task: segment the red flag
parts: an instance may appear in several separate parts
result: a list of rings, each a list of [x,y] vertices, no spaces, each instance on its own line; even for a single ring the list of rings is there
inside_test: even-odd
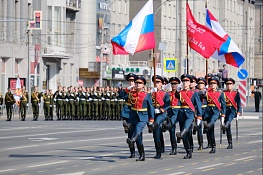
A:
[[[187,27],[188,43],[190,47],[191,48],[203,56],[203,57],[208,58],[215,52],[215,50],[219,48],[219,47],[227,40],[219,36],[207,27],[196,22],[196,21],[192,14],[189,6],[187,2],[186,4],[187,8]]]

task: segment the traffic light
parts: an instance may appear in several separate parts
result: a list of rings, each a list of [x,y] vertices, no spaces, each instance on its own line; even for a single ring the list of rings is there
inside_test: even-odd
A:
[[[33,21],[29,21],[28,23],[29,29],[36,30],[41,30],[42,28],[42,11],[34,11],[34,16],[33,20],[34,19]]]

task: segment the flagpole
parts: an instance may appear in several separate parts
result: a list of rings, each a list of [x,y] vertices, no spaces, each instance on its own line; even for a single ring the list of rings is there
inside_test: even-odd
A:
[[[154,87],[156,87],[156,63],[157,65],[156,60],[155,53],[155,49],[152,50],[153,54],[153,61],[154,75]]]
[[[188,27],[187,23],[187,19],[186,21],[186,41],[187,39],[186,46],[186,71],[188,75],[189,73],[189,65],[188,67],[189,63],[188,54],[189,50],[188,45],[188,39],[189,41],[188,37],[188,33],[187,32],[188,32],[187,25]],[[187,5],[188,4],[188,0],[186,0]]]
[[[208,60],[209,59],[205,58],[206,60],[206,71],[205,72],[206,74],[207,75],[208,75]],[[205,9],[207,9],[207,0],[205,3]],[[207,81],[208,83],[208,76],[207,77],[206,75],[206,82]]]

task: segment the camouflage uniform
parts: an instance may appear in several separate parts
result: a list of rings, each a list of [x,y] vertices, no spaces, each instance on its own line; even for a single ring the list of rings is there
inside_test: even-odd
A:
[[[20,98],[20,107],[21,121],[25,121],[26,115],[27,105],[29,101],[29,97],[28,92],[24,90],[24,92],[23,90],[21,95],[23,96]]]

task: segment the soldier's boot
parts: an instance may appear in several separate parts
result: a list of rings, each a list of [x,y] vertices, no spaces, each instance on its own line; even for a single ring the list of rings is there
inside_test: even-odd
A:
[[[165,152],[165,148],[164,139],[161,139],[161,153],[164,153]]]
[[[139,134],[136,134],[135,136],[130,139],[131,138],[127,138],[126,141],[130,148],[131,147],[132,147],[136,141],[139,136]]]
[[[162,132],[166,132],[168,130],[167,121],[166,119],[162,124]]]
[[[123,120],[123,125],[125,134],[126,133],[128,133],[130,128],[131,124],[129,123],[125,120]]]
[[[171,141],[171,145],[172,149],[170,153],[170,155],[176,155],[177,153],[177,144],[175,140],[173,141]]]
[[[135,156],[135,149],[134,144],[131,146],[129,145],[130,150],[130,154],[129,158],[134,158]]]
[[[140,156],[137,160],[136,158],[136,161],[145,161],[145,155],[144,148],[143,144],[141,145],[137,145],[138,151]]]
[[[205,135],[207,136],[207,140],[208,144],[206,148],[206,149],[211,148],[211,140],[208,133]]]
[[[181,132],[177,132],[176,135],[177,139],[177,143],[180,143],[181,140],[187,132],[187,130],[185,129]]]
[[[194,121],[193,123],[193,135],[195,135],[198,130],[198,126]]]
[[[188,149],[187,152],[186,156],[184,156],[184,159],[191,159],[192,157],[192,149]]]
[[[210,152],[211,153],[215,153],[216,151],[216,149],[215,138],[211,138],[211,144],[212,148]]]
[[[190,148],[192,151],[193,153],[194,148],[193,137],[191,132],[192,131],[188,132],[188,138],[190,146]]]
[[[203,135],[198,133],[198,143],[199,145],[198,150],[203,150]]]
[[[150,133],[154,132],[152,131],[155,130],[157,127],[158,129],[158,123],[154,122],[153,124],[149,125],[148,126],[148,132]]]
[[[227,149],[232,149],[233,148],[232,141],[232,134],[228,135],[227,134],[228,145]]]
[[[162,149],[161,146],[161,142],[155,142],[156,154],[157,155],[153,158],[158,159],[162,158],[161,157],[161,153]]]

